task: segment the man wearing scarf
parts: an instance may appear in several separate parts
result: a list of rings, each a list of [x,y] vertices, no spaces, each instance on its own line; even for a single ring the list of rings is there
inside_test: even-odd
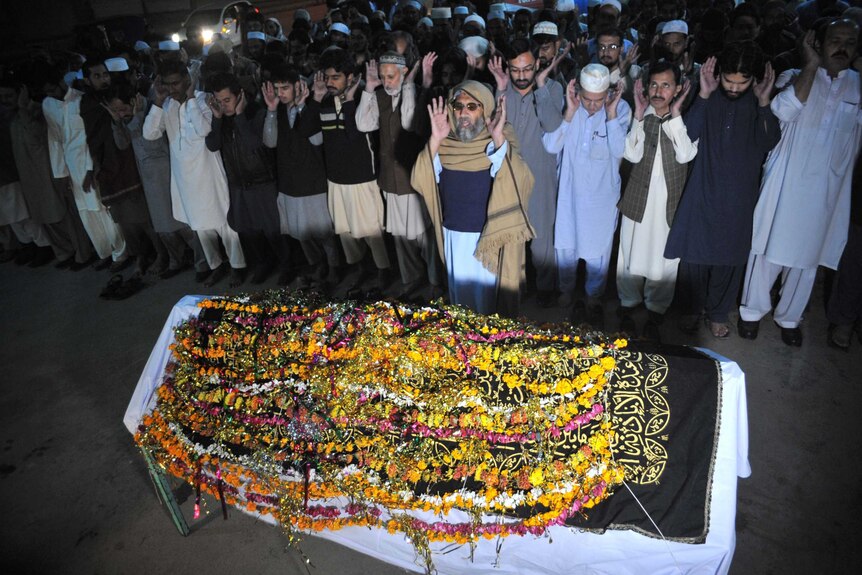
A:
[[[412,173],[411,184],[423,197],[432,220],[439,249],[448,274],[450,303],[468,307],[479,313],[517,316],[520,286],[524,279],[525,243],[536,235],[527,216],[527,208],[534,181],[533,175],[519,154],[517,140],[510,125],[506,123],[505,95],[496,104],[489,87],[475,81],[464,81],[450,90],[446,101],[439,97],[428,106],[432,129],[430,140],[418,157]]]

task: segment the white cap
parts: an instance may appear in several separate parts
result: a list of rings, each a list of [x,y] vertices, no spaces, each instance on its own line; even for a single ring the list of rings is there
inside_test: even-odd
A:
[[[548,35],[556,37],[559,35],[557,26],[555,23],[546,21],[539,21],[533,28],[532,32],[532,36],[541,35]]]
[[[447,7],[436,7],[431,9],[431,19],[451,19],[452,15],[451,8]]]
[[[310,23],[311,19],[310,15],[308,11],[304,9],[298,9],[294,14],[294,20],[304,20]]]
[[[466,17],[464,21],[464,25],[472,22],[476,23],[484,29],[485,29],[485,23],[484,19],[480,16],[476,14],[472,14]]]
[[[506,9],[506,7],[504,3],[492,3],[489,7],[489,13],[492,12],[498,12],[505,13]]]
[[[588,0],[588,7],[591,8],[599,6],[601,4],[601,0]]]
[[[433,21],[427,16],[420,19],[417,25],[423,25],[429,27],[433,27]]]
[[[266,37],[265,33],[258,31],[252,31],[247,33],[247,40],[255,40],[266,41]]]
[[[160,41],[157,48],[161,51],[179,51],[180,47],[179,43],[169,40]]]
[[[575,4],[574,0],[558,0],[556,6],[555,10],[558,12],[571,12],[575,10]]]
[[[600,93],[608,90],[610,83],[610,73],[607,67],[601,64],[595,63],[590,63],[581,70],[579,78],[580,87],[587,92]]]
[[[606,6],[611,6],[615,8],[618,14],[620,13],[622,8],[621,4],[619,0],[601,0],[599,6],[603,7]]]
[[[505,15],[502,11],[496,10],[491,10],[487,15],[487,21],[489,22],[496,19],[505,20]]]
[[[350,30],[346,24],[340,22],[336,22],[330,25],[329,31],[330,33],[334,31],[339,32],[346,35],[350,36]]]
[[[459,48],[469,55],[477,58],[486,55],[489,45],[488,40],[480,36],[472,36],[463,39],[459,44]]]
[[[411,6],[414,8],[418,11],[422,11],[422,6],[418,1],[414,0],[409,0],[403,4],[406,5]]]
[[[688,36],[688,26],[686,22],[682,20],[673,20],[671,21],[665,22],[661,30],[661,35],[672,33],[679,33]]]
[[[104,64],[106,68],[109,72],[122,72],[130,70],[129,69],[128,63],[124,58],[120,57],[108,58],[110,59],[105,60]]]
[[[149,52],[151,48],[150,48],[149,44],[141,40],[137,40],[134,45],[134,49],[135,51],[144,52]]]
[[[461,5],[454,7],[453,13],[457,15],[465,15],[469,14],[469,11],[467,7],[462,5]]]

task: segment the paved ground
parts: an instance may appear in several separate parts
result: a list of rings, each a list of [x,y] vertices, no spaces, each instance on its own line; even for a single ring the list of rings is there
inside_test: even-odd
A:
[[[101,301],[97,296],[109,275],[89,270],[76,273],[46,267],[33,269],[3,263],[0,269],[2,393],[0,397],[0,488],[3,519],[0,523],[0,569],[4,573],[205,573],[306,574],[305,566],[277,529],[234,512],[228,522],[217,517],[217,508],[184,539],[176,533],[155,497],[143,463],[121,421],[129,398],[170,307],[184,294],[219,293],[225,289],[204,290],[189,273],[153,284],[131,299],[120,302]],[[738,362],[747,375],[752,477],[739,483],[737,547],[731,573],[857,573],[862,562],[859,535],[862,525],[862,503],[860,411],[862,404],[862,345],[855,341],[850,354],[825,347],[825,322],[819,284],[803,327],[806,340],[800,349],[783,346],[777,328],[765,320],[757,342],[742,341],[735,334],[721,342],[702,331],[699,337],[684,336],[671,324],[664,327],[666,341],[706,346]],[[331,543],[309,536],[303,546],[319,574],[388,574],[404,572]],[[560,309],[540,310],[528,299],[524,312],[537,319],[560,319]],[[187,489],[179,491],[189,517],[192,502]],[[609,303],[608,323],[614,319]]]

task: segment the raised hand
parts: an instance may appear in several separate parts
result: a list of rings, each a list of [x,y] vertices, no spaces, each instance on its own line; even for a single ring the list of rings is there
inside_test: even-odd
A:
[[[306,81],[302,79],[296,82],[295,89],[295,106],[300,107],[304,105],[307,99],[310,94],[310,90]]]
[[[509,79],[509,75],[503,68],[503,59],[499,56],[493,56],[488,63],[488,69],[495,79],[497,91],[499,93],[505,91],[508,85]]]
[[[670,106],[671,116],[675,118],[680,116],[682,111],[682,107],[691,88],[691,82],[685,79],[682,90],[673,101]]]
[[[100,106],[107,111],[110,116],[112,119],[112,121],[116,123],[120,121],[119,117],[116,113],[110,106],[103,102],[100,102]]]
[[[625,82],[621,79],[616,85],[613,95],[609,94],[605,104],[607,120],[612,120],[617,118],[618,105],[625,89]]]
[[[354,99],[355,95],[360,83],[360,79],[358,77],[354,79],[352,84],[348,86],[344,94],[344,101],[351,101]]]
[[[413,83],[418,73],[418,71],[421,66],[421,61],[417,59],[417,60],[412,67],[409,72],[406,76],[404,82],[407,83]]]
[[[276,111],[278,106],[279,100],[272,82],[265,82],[262,87],[263,98],[267,107],[268,111]]]
[[[566,122],[571,122],[571,121],[580,105],[576,79],[573,79],[568,82],[566,89],[566,109],[564,117]]]
[[[769,105],[772,91],[775,81],[775,74],[770,62],[767,62],[765,68],[764,75],[761,81],[755,81],[753,90],[760,106],[764,107]]]
[[[235,114],[238,115],[242,114],[245,110],[247,106],[247,99],[244,90],[240,90],[240,94],[235,110]]]
[[[312,89],[314,101],[321,102],[327,94],[327,88],[323,72],[318,70],[314,75],[313,80],[313,84]]]
[[[628,51],[620,64],[620,72],[621,76],[627,76],[631,66],[637,62],[640,55],[639,44],[635,44],[632,49]]]
[[[169,95],[169,91],[163,84],[160,76],[156,76],[153,86],[154,90],[154,102],[156,106],[161,107]]]
[[[208,105],[212,112],[214,118],[220,119],[223,115],[223,111],[219,102],[215,98],[211,93],[207,97],[206,101]]]
[[[820,57],[814,46],[815,38],[814,30],[808,30],[802,37],[798,44],[798,51],[802,57],[803,67],[815,68],[819,65]]]
[[[496,149],[499,149],[505,141],[504,131],[504,127],[506,123],[506,94],[499,94],[497,101],[497,105],[493,116],[488,123],[488,128]]]
[[[188,87],[186,91],[186,98],[190,100],[195,98],[195,88],[193,82],[190,81]]]
[[[551,73],[555,72],[559,64],[566,56],[572,48],[572,43],[567,43],[555,56],[550,64],[544,69],[537,73],[536,78],[536,83],[537,87],[542,88],[545,84]]]
[[[146,108],[146,101],[145,97],[141,94],[137,93],[133,102],[133,115],[137,115],[140,112],[144,111]]]
[[[647,96],[644,92],[643,82],[641,78],[638,78],[634,85],[634,116],[636,121],[642,121],[647,107],[648,107],[649,103]]]
[[[708,99],[712,93],[716,90],[719,84],[719,80],[716,75],[715,70],[717,59],[715,56],[710,56],[701,67],[699,72],[700,80],[699,85],[700,83],[699,95],[701,98]]]
[[[435,156],[440,144],[450,134],[450,127],[449,118],[444,98],[439,97],[432,100],[427,107],[430,116],[431,134],[429,141],[429,146],[432,156]]]
[[[365,92],[373,93],[381,84],[379,76],[378,64],[377,61],[372,59],[367,62],[366,69],[366,75]]]
[[[437,58],[436,52],[430,52],[422,58],[422,85],[425,90],[429,89],[433,84],[433,66]]]

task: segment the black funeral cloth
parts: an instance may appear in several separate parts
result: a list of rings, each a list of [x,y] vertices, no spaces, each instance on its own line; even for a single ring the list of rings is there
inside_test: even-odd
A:
[[[653,520],[666,538],[682,542],[702,543],[707,536],[713,466],[718,442],[721,383],[720,366],[713,360],[691,349],[677,346],[644,346],[633,345],[618,354],[617,372],[612,382],[608,405],[618,437],[614,450],[616,460],[625,466],[628,489],[624,486],[617,489],[614,496],[583,515],[570,518],[569,525],[590,529],[631,529],[649,536],[659,536]]]

